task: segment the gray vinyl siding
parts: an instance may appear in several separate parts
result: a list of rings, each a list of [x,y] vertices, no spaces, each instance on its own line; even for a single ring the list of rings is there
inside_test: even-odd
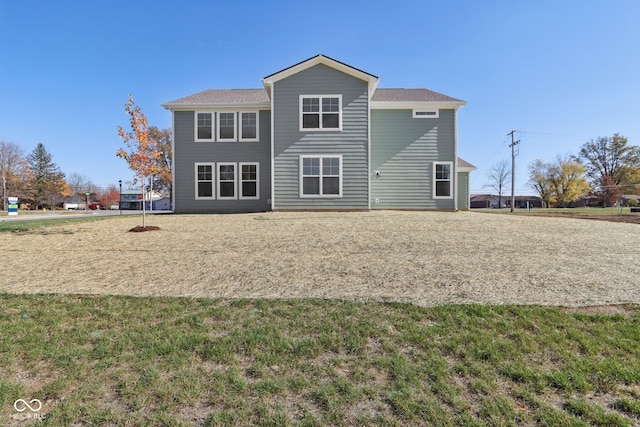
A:
[[[446,161],[455,162],[455,109],[441,109],[438,118],[412,118],[412,109],[371,110],[371,209],[438,209],[447,210],[454,209],[454,199],[433,199],[433,165],[435,161]],[[453,182],[454,197],[457,182]]]
[[[320,64],[276,82],[272,90],[274,127],[274,210],[301,209],[368,209],[368,83],[324,65]],[[342,198],[300,198],[300,182],[299,159],[303,154],[320,155],[342,155]],[[299,126],[299,95],[337,95],[342,95],[342,131],[309,131],[301,132]]]
[[[267,211],[271,208],[268,202],[271,196],[270,177],[271,173],[270,148],[270,111],[259,111],[259,142],[195,142],[194,127],[194,111],[174,111],[174,161],[175,165],[174,190],[174,210],[178,213],[219,213]],[[259,162],[259,200],[195,200],[195,163],[205,162],[232,162],[236,163],[245,162]],[[237,182],[239,189],[240,179],[238,174]]]
[[[469,210],[470,206],[469,195],[469,172],[458,172],[458,195],[457,193],[458,200],[458,210]]]

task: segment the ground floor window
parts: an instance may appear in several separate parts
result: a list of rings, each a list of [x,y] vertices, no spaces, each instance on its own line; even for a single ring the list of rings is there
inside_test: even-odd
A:
[[[213,177],[214,163],[195,163],[195,188],[196,190],[195,199],[212,199],[215,197],[214,192],[214,181]]]
[[[195,198],[198,199],[220,200],[231,199],[259,199],[259,162],[212,162],[210,163],[195,163]]]
[[[338,155],[324,155],[320,156],[304,155],[300,157],[300,197],[342,197],[342,156]]]
[[[433,180],[434,190],[434,198],[452,198],[452,186],[453,182],[452,177],[453,162],[434,162],[434,175]]]
[[[258,187],[259,167],[258,163],[240,163],[240,199],[258,199],[259,197]]]

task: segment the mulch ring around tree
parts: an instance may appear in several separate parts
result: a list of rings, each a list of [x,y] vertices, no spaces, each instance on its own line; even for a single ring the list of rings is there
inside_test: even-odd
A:
[[[129,232],[142,232],[149,231],[160,230],[160,227],[156,226],[144,226],[146,227],[141,226],[137,226],[129,230]]]

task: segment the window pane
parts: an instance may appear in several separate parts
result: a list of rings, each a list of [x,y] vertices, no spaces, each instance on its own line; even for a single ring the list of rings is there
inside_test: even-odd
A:
[[[198,182],[198,197],[212,197],[213,195],[213,183],[211,182]]]
[[[320,158],[303,158],[303,175],[307,176],[312,175],[316,176],[320,174]]]
[[[303,112],[318,112],[320,111],[319,106],[319,98],[303,98],[302,103],[303,101]]]
[[[339,110],[339,98],[323,98],[322,103],[322,111],[325,112],[338,112]]]
[[[257,183],[255,182],[243,182],[242,185],[242,196],[245,197],[255,197],[257,194]]]
[[[197,139],[212,139],[212,113],[198,113],[197,118]]]
[[[331,113],[333,114],[323,114],[322,123],[323,128],[339,128],[339,114],[335,114]]]
[[[303,180],[303,194],[308,195],[319,195],[319,178],[317,177],[304,177]]]
[[[221,182],[219,183],[220,187],[220,192],[219,196],[222,197],[233,197],[235,196],[234,191],[234,182]]]
[[[257,138],[257,122],[256,113],[242,113],[242,139],[253,139]]]
[[[449,180],[450,178],[450,165],[446,164],[437,164],[436,167],[436,179],[442,179]]]
[[[339,194],[339,177],[324,177],[323,180],[323,193],[324,195],[331,194]]]
[[[331,175],[338,176],[339,174],[339,165],[340,159],[338,158],[323,158],[323,174],[324,176]]]
[[[212,167],[207,165],[199,165],[198,168],[198,180],[212,180]]]
[[[219,168],[219,179],[222,181],[233,181],[235,180],[234,171],[234,165],[220,165]]]
[[[235,138],[235,113],[219,113],[219,117],[220,137],[222,139],[231,139]]]
[[[304,114],[303,117],[303,128],[318,129],[319,127],[319,114]]]
[[[437,181],[436,184],[436,196],[441,197],[448,197],[451,195],[450,192],[450,181]]]
[[[257,178],[257,170],[256,165],[242,165],[242,180],[256,180]]]

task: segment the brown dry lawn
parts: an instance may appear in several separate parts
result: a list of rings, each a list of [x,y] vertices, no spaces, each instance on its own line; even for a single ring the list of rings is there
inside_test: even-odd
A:
[[[173,215],[149,216],[146,224],[160,226],[160,231],[130,234],[129,229],[140,224],[140,217],[118,217],[106,220],[0,234],[0,292],[19,293],[58,293],[184,296],[235,298],[302,298],[307,297],[409,301],[424,305],[451,303],[532,304],[572,306],[629,303],[640,303],[640,229],[637,224],[557,218],[469,213],[375,211],[371,212],[303,212],[221,215]]]

